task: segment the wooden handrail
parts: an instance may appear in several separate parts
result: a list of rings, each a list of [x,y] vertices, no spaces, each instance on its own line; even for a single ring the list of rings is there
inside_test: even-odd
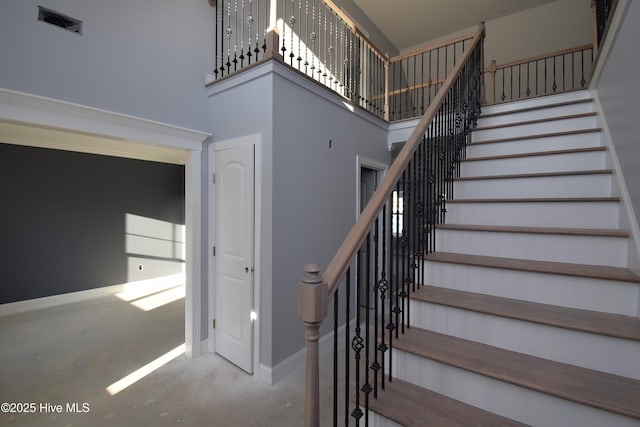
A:
[[[499,65],[496,65],[496,70],[510,67],[536,61],[538,60],[560,56],[589,49],[594,46],[591,44],[585,44],[587,45],[576,46],[578,47],[569,48],[547,53],[531,57],[514,61]],[[485,72],[491,72],[491,70],[486,70]]]
[[[379,212],[387,201],[402,173],[407,166],[413,154],[431,123],[435,115],[443,102],[445,96],[473,51],[484,35],[485,31],[484,23],[480,23],[474,35],[471,46],[465,52],[463,56],[454,67],[409,138],[356,222],[322,275],[323,283],[327,285],[329,299],[335,294],[341,280],[349,266],[353,257],[365,239]]]
[[[379,57],[385,61],[388,61],[388,55],[379,50],[375,45],[358,27],[335,3],[331,0],[323,0],[327,7],[335,13],[340,19],[344,21],[347,25],[354,33],[365,41],[368,45]]]

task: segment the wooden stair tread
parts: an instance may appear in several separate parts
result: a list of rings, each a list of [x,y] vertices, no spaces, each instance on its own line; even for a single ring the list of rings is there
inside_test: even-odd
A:
[[[413,327],[405,332],[400,338],[394,341],[395,348],[482,375],[572,401],[630,417],[640,419],[640,381],[510,351]]]
[[[369,409],[404,426],[411,427],[425,427],[429,426],[438,427],[444,426],[451,427],[458,427],[475,426],[479,427],[510,426],[526,426],[521,423],[489,412],[450,398],[399,379],[395,379],[391,382],[386,382],[384,390],[379,390],[377,399],[370,397],[369,402]],[[365,400],[360,393],[362,406]]]
[[[471,130],[474,131],[479,131],[495,129],[518,126],[523,125],[527,125],[550,122],[555,121],[578,118],[593,117],[597,116],[597,112],[589,112],[585,113],[571,114],[538,119],[507,123],[503,124],[494,125],[478,127]]]
[[[509,179],[535,178],[554,177],[578,176],[591,175],[610,175],[614,172],[610,169],[603,169],[599,170],[592,170],[553,172],[530,173],[520,174],[498,175],[487,175],[463,177],[455,177],[453,181],[467,181],[486,180]]]
[[[482,144],[503,143],[533,139],[553,137],[567,136],[584,134],[591,133],[599,133],[603,130],[600,128],[590,128],[588,129],[584,129],[568,131],[555,132],[540,134],[536,134],[495,139],[486,140],[470,142],[468,146],[478,145]]]
[[[636,283],[640,283],[640,278],[629,269],[620,267],[568,263],[499,257],[442,252],[434,252],[423,257],[427,261],[460,264],[474,266],[499,268],[538,273],[556,274],[580,277],[628,282]]]
[[[496,155],[492,156],[470,157],[463,159],[462,162],[484,161],[489,160],[498,160],[520,158],[542,156],[554,155],[573,154],[593,152],[599,152],[606,151],[608,147],[600,146],[595,147],[591,147],[572,149],[555,150],[534,152],[528,152],[512,154]]]
[[[629,233],[627,231],[616,229],[577,228],[540,227],[522,226],[475,225],[471,224],[439,224],[435,228],[446,230],[474,231],[491,232],[523,233],[532,234],[545,234],[560,235],[583,236],[606,237],[618,237],[622,238],[629,237]]]
[[[424,285],[412,293],[412,298],[416,300],[468,310],[492,315],[585,332],[632,340],[640,342],[640,319],[633,317],[557,306],[514,299]]]
[[[456,203],[556,203],[587,202],[591,203],[606,202],[620,202],[620,197],[572,197],[550,198],[529,198],[477,198],[455,199],[451,199],[446,201],[447,204]]]
[[[486,118],[495,117],[513,114],[542,110],[549,108],[553,108],[572,105],[593,102],[593,98],[587,98],[583,99],[572,100],[548,104],[540,105],[528,107],[512,110],[509,109],[504,111],[493,113],[485,113],[481,114],[480,118]]]

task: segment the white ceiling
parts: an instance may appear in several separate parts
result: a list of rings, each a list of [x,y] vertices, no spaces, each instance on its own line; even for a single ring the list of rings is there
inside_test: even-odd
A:
[[[386,36],[399,51],[475,25],[482,21],[488,21],[547,3],[556,0],[352,0]]]

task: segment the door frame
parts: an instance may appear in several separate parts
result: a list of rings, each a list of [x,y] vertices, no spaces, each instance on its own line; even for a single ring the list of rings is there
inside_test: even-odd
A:
[[[185,354],[190,358],[197,358],[202,354],[201,329],[202,316],[201,311],[202,268],[201,237],[203,232],[201,218],[202,178],[201,174],[202,148],[205,141],[212,136],[208,133],[184,128],[173,125],[66,101],[0,88],[0,128],[7,125],[18,126],[23,130],[6,139],[4,143],[153,161],[185,165],[185,209],[186,255],[185,268],[186,272],[185,319]],[[51,138],[42,137],[43,132]]]
[[[362,206],[361,205],[362,168],[373,170],[377,173],[376,179],[378,184],[382,181],[388,170],[388,165],[373,159],[358,155],[356,157],[356,201],[355,205],[356,207],[355,218],[358,219],[361,213]],[[355,276],[354,282],[358,284],[358,270],[355,265],[355,257],[352,266]],[[377,244],[380,251],[382,247],[382,238]],[[382,224],[379,225],[379,231],[383,228]],[[356,293],[358,290],[357,285],[356,287]]]
[[[212,253],[215,240],[215,184],[212,175],[216,173],[215,166],[215,150],[235,147],[246,144],[254,145],[254,201],[253,224],[254,229],[253,242],[253,262],[254,266],[253,281],[253,311],[257,315],[254,320],[252,343],[253,348],[252,375],[256,374],[259,365],[261,326],[261,317],[260,313],[261,301],[260,297],[262,264],[260,247],[261,243],[262,191],[262,134],[252,134],[246,136],[210,143],[208,155],[208,175],[207,179],[208,199],[208,239],[207,243],[208,263],[208,317],[207,322],[208,338],[208,351],[215,354],[215,339],[212,326],[213,320],[216,316],[215,304],[216,288],[216,273],[215,260]]]
[[[355,215],[356,221],[360,215],[361,211],[361,202],[360,204],[361,196],[360,192],[361,188],[361,169],[364,167],[373,170],[381,174],[377,177],[378,179],[378,183],[383,179],[386,174],[388,169],[388,165],[373,159],[368,158],[363,156],[357,155],[356,158],[356,198]]]

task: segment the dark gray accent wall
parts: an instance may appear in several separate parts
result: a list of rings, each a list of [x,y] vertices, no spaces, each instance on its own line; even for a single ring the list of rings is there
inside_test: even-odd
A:
[[[0,234],[2,238],[2,259],[0,271],[0,304],[125,283],[129,278],[125,219],[127,214],[175,224],[184,224],[184,166],[39,148],[0,144]],[[161,262],[161,258],[147,255],[135,255]]]

